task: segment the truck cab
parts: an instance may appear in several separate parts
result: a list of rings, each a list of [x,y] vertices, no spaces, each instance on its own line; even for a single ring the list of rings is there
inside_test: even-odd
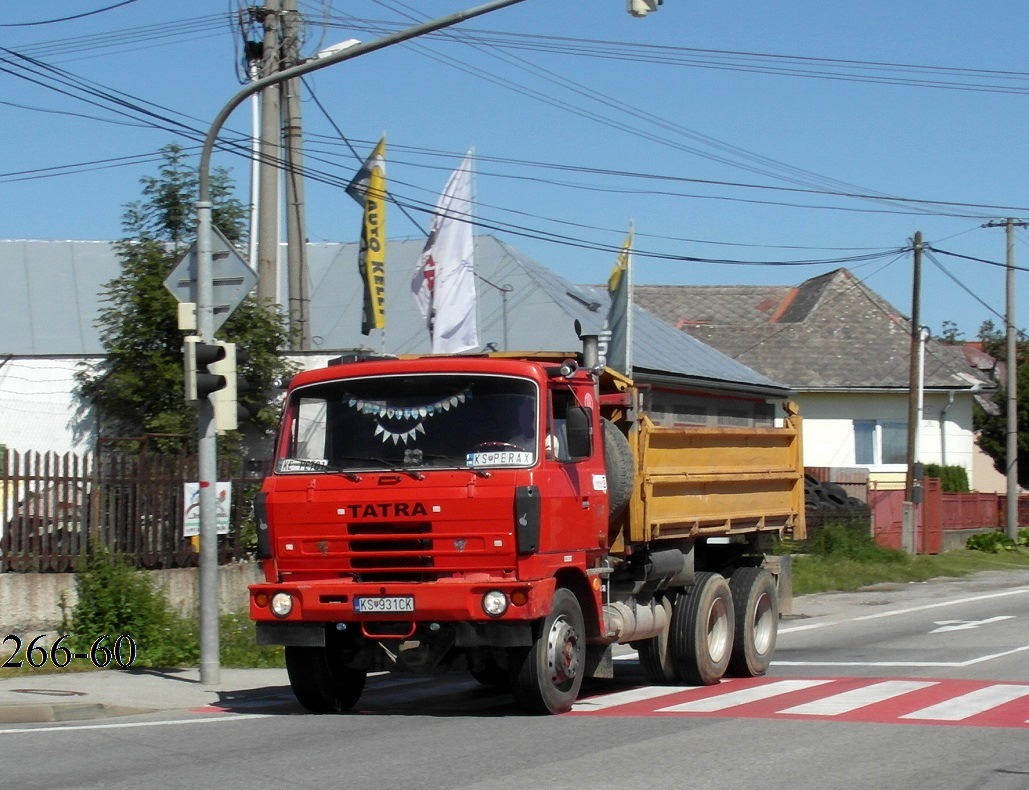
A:
[[[259,545],[266,581],[251,588],[251,610],[263,642],[286,644],[291,681],[310,672],[311,655],[353,656],[347,667],[351,680],[367,669],[463,664],[480,676],[508,671],[510,648],[532,646],[533,624],[548,616],[557,586],[572,588],[588,600],[589,619],[567,637],[586,644],[587,632],[599,633],[600,584],[593,585],[589,571],[601,568],[606,554],[610,514],[596,378],[572,361],[545,362],[522,359],[439,357],[406,360],[370,359],[297,375],[287,394],[273,468],[258,497]],[[394,645],[388,654],[372,647],[380,642]],[[303,693],[302,702],[322,695]]]

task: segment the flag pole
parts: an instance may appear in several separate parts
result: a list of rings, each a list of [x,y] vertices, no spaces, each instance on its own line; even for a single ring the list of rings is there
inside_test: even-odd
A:
[[[626,374],[632,379],[633,373],[632,359],[633,339],[633,278],[632,274],[633,266],[634,220],[630,219],[629,228],[629,236],[631,240],[627,250],[626,255],[627,299],[626,324],[626,343],[625,360]]]

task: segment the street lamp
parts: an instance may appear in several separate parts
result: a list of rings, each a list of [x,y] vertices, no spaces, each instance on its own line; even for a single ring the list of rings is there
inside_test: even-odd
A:
[[[212,203],[210,197],[210,162],[217,137],[228,116],[248,97],[268,87],[344,61],[520,3],[525,0],[494,0],[473,8],[413,26],[370,42],[322,51],[318,57],[248,83],[231,98],[216,116],[204,142],[199,165],[198,181],[196,265],[196,314],[199,342],[210,343],[213,339]],[[198,455],[200,558],[200,682],[206,686],[219,683],[218,581],[216,510],[217,451],[213,407],[209,399],[201,399],[198,423]],[[642,0],[647,12],[655,10],[662,0]],[[642,15],[633,10],[639,3],[631,0],[629,10],[636,16]]]
[[[663,0],[628,0],[627,9],[630,14],[635,17],[641,17],[645,16],[651,12],[656,11],[663,2]]]

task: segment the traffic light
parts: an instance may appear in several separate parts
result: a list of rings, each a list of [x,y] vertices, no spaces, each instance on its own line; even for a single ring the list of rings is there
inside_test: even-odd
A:
[[[631,15],[637,17],[642,17],[657,9],[662,4],[663,0],[628,0],[628,10]]]
[[[214,392],[226,386],[224,377],[212,369],[212,365],[225,358],[226,350],[223,343],[203,343],[199,337],[190,335],[184,338],[185,398],[189,403],[208,397]]]
[[[223,387],[212,392],[209,397],[214,407],[215,425],[217,431],[237,431],[240,419],[244,419],[250,414],[238,402],[238,394],[248,389],[248,382],[238,374],[238,366],[246,363],[249,357],[248,353],[242,349],[237,349],[236,343],[219,343],[225,350],[225,355],[210,366],[209,371],[224,378],[225,382]]]
[[[194,402],[207,397],[213,405],[215,429],[220,432],[237,430],[240,410],[236,400],[238,392],[247,388],[246,381],[237,377],[237,362],[246,362],[247,354],[241,350],[237,353],[236,344],[219,341],[204,343],[196,336],[188,336],[184,339],[185,381],[185,395],[187,401]]]

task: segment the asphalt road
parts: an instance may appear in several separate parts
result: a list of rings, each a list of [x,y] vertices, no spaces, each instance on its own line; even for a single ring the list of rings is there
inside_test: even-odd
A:
[[[459,673],[420,679],[387,675],[373,678],[355,713],[342,716],[304,716],[284,686],[266,688],[236,703],[55,726],[25,725],[0,730],[0,769],[11,788],[147,787],[290,788],[590,788],[869,788],[1029,788],[1029,573],[1023,572],[796,599],[796,616],[782,622],[776,662],[766,678],[728,681],[710,688],[648,688],[631,653],[618,661],[615,681],[590,682],[574,712],[557,718],[520,715],[505,694],[487,690]]]

